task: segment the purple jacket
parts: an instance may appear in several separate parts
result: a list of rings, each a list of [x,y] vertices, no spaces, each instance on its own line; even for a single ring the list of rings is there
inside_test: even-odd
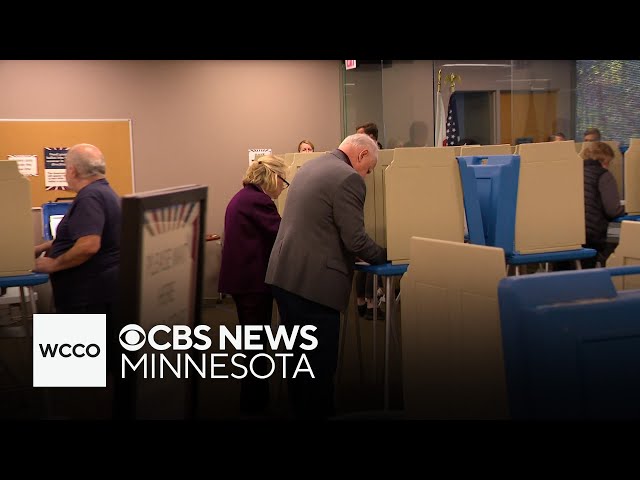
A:
[[[218,290],[222,293],[234,294],[253,293],[269,293],[272,289],[264,283],[266,271],[270,255],[279,227],[281,219],[273,200],[258,187],[251,184],[246,186],[235,195],[228,204],[225,215],[225,222],[223,244]]]

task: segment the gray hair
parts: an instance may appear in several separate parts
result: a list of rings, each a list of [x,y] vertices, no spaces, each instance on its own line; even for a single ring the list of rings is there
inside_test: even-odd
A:
[[[66,166],[70,165],[74,166],[80,178],[87,178],[96,176],[100,178],[104,178],[106,173],[106,166],[103,154],[98,148],[93,145],[87,143],[74,145],[68,152],[65,159]]]
[[[339,147],[340,148],[346,145],[352,145],[356,147],[369,149],[373,153],[377,153],[378,149],[378,146],[375,140],[367,134],[363,133],[359,134],[358,133],[347,136],[342,142]]]

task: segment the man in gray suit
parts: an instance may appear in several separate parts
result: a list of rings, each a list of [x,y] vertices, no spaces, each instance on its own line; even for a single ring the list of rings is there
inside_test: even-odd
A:
[[[374,265],[386,262],[386,249],[378,245],[366,234],[364,226],[365,176],[372,172],[377,162],[378,147],[373,139],[365,134],[353,134],[344,139],[338,149],[309,161],[298,171],[289,189],[285,210],[270,258],[265,282],[272,285],[282,322],[289,330],[296,325],[312,325],[316,327],[314,334],[319,343],[313,351],[302,351],[297,340],[293,361],[289,359],[286,363],[291,370],[287,372],[290,399],[294,415],[299,418],[325,418],[334,414],[334,375],[336,370],[340,324],[340,312],[347,308],[351,288],[354,263],[358,258]],[[304,372],[299,373],[296,379],[290,377],[304,352],[315,378]]]

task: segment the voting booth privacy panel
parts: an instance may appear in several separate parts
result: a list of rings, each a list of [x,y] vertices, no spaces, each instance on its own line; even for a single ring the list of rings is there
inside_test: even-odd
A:
[[[0,202],[3,206],[0,210],[0,223],[2,230],[0,237],[0,276],[5,277],[29,274],[34,266],[34,255],[33,226],[31,208],[31,186],[28,180],[19,173],[17,161],[0,161]]]
[[[620,240],[616,249],[607,261],[607,267],[640,266],[640,222],[632,221],[622,221],[620,231]],[[614,284],[618,290],[640,289],[640,275],[626,275],[624,276],[617,276],[613,277]]]
[[[585,241],[583,160],[577,155],[572,141],[524,144],[518,145],[518,153],[520,157],[520,168],[518,185],[515,236],[515,250],[521,254],[526,254],[581,249]]]
[[[401,281],[402,301],[402,366],[405,412],[408,418],[425,419],[502,419],[508,416],[497,293],[497,284],[505,275],[503,250],[498,248],[424,238],[412,237],[411,242],[411,264]]]
[[[399,148],[394,150],[393,161],[385,170],[384,178],[385,186],[384,209],[386,221],[386,235],[387,257],[394,263],[408,263],[410,256],[410,238],[414,236],[461,242],[465,240],[465,215],[460,172],[454,150],[450,147],[419,147],[417,148]]]
[[[510,416],[515,419],[640,419],[640,383],[637,378],[640,367],[640,290],[616,291],[612,281],[612,276],[640,274],[640,266],[626,266],[538,274],[504,278],[500,281],[498,292],[503,350]]]
[[[208,188],[200,185],[187,185],[123,196],[122,202],[123,221],[120,278],[121,311],[117,318],[116,333],[129,324],[139,325],[146,333],[155,325],[186,325],[192,329],[201,323],[202,289],[204,250],[204,237]],[[146,379],[147,372],[158,371],[158,366],[149,364],[159,361],[160,353],[174,366],[182,364],[186,369],[186,359],[177,359],[178,351],[171,349],[162,352],[155,351],[147,344],[138,350],[126,352],[116,341],[114,347],[120,361],[120,353],[125,353],[133,366],[144,360],[144,375],[141,366],[135,372],[128,368],[124,379],[116,375],[116,404],[115,415],[119,418],[162,419],[180,419],[193,417],[195,411],[196,389],[195,370],[191,370],[188,377],[178,378],[168,370],[164,378]],[[199,357],[191,348],[180,353],[189,353],[197,362]],[[172,341],[169,333],[161,341]]]
[[[467,156],[490,155],[509,155],[513,153],[511,144],[502,144],[500,145],[464,145],[460,147],[460,152],[457,156]]]
[[[378,160],[372,174],[365,176],[366,193],[367,191],[364,208],[364,217],[366,233],[380,245],[386,248],[386,220],[384,200],[385,177],[386,169],[393,161],[395,149],[384,149],[379,151]]]
[[[624,179],[625,209],[628,214],[632,215],[636,215],[640,214],[640,139],[632,138],[628,149],[624,155]]]

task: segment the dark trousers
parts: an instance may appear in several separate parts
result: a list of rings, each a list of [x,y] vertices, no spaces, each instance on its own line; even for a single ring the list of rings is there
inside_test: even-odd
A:
[[[356,293],[357,297],[362,298],[367,298],[371,299],[375,298],[373,290],[373,274],[360,271],[356,271],[355,275],[356,289]],[[383,286],[382,278],[378,275],[378,288]]]
[[[249,364],[253,357],[261,351],[251,350],[241,352],[246,355],[245,365],[248,370],[246,375],[241,381],[240,409],[244,413],[263,413],[269,405],[269,378],[261,379],[252,375],[249,369]],[[269,293],[252,293],[248,294],[231,294],[236,306],[240,325],[271,325],[273,304],[273,296]],[[253,371],[261,375],[267,374],[270,368],[269,360],[262,355],[253,362]],[[263,345],[269,345],[264,333],[261,333],[261,340]]]
[[[596,249],[596,256],[580,260],[582,269],[596,268],[598,264],[602,267],[606,267],[606,263],[609,257],[616,249],[617,245],[607,242],[603,243],[591,244],[588,243],[583,245],[584,248]],[[553,268],[554,271],[575,270],[575,262],[571,261],[565,261],[563,262],[556,262]]]
[[[317,340],[317,347],[311,351],[300,348],[301,343],[309,344],[308,340],[297,335],[293,352],[294,356],[287,359],[287,383],[290,402],[294,416],[299,419],[323,419],[335,415],[334,396],[334,377],[336,373],[340,327],[340,312],[331,308],[306,299],[278,287],[273,286],[273,294],[277,303],[282,323],[290,334],[295,325],[303,326],[312,325],[316,327],[316,331],[310,332]],[[313,373],[314,378],[306,371],[299,372],[297,378],[292,378],[302,354],[304,354]],[[301,368],[308,366],[302,362]]]

